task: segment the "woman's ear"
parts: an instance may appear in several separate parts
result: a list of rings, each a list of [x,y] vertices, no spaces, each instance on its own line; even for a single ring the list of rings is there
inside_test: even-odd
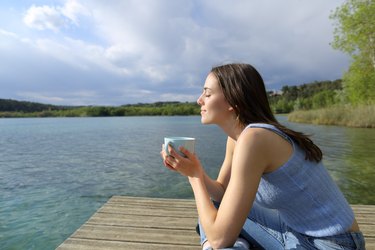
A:
[[[235,111],[235,109],[231,106],[229,106],[228,110],[231,111]],[[237,109],[237,104],[236,107]]]

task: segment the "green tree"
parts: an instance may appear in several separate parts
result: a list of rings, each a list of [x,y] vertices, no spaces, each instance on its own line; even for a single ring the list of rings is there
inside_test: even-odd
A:
[[[330,90],[324,90],[316,94],[312,97],[312,107],[315,109],[327,107],[333,105],[335,101],[335,97],[336,93],[334,91]]]
[[[343,76],[343,82],[348,99],[354,104],[358,104],[362,103],[367,104],[374,103],[375,87],[375,4],[375,0],[347,0],[343,5],[337,8],[329,18],[335,20],[334,40],[332,44],[333,48],[338,49],[352,56],[353,61],[349,69]]]

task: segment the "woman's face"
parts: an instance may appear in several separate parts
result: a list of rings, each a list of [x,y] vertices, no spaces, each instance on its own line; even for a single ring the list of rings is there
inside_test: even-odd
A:
[[[233,110],[225,98],[217,79],[214,74],[210,73],[207,77],[204,85],[203,92],[198,99],[197,102],[201,107],[201,122],[204,124],[220,124],[228,120],[229,116],[233,116]]]

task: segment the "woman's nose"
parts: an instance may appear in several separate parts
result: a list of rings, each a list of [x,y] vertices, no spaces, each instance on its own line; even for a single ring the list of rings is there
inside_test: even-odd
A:
[[[197,104],[201,106],[202,104],[202,96],[201,94],[197,100]]]

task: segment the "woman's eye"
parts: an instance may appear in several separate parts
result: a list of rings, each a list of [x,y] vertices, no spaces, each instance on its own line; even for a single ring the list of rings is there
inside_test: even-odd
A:
[[[211,95],[206,94],[205,97],[210,97]]]

